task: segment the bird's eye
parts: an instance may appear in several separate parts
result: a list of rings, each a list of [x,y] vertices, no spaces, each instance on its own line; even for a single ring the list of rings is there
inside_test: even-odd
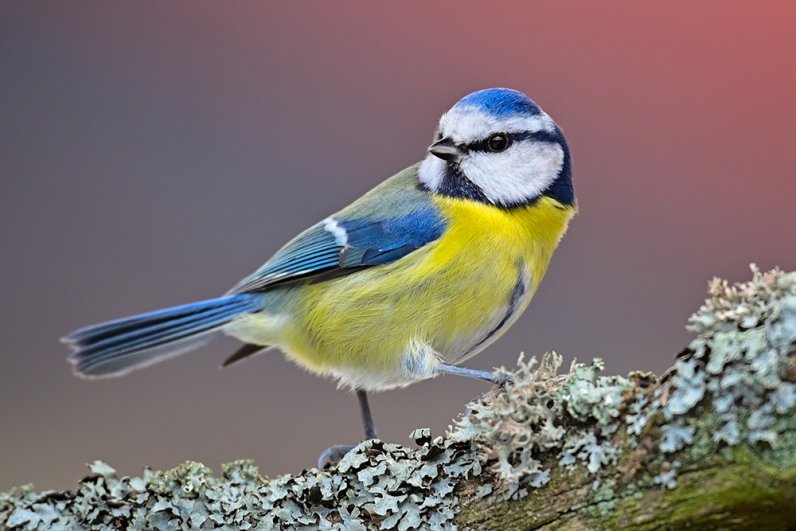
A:
[[[501,152],[506,150],[511,145],[512,141],[511,136],[505,133],[495,133],[488,138],[486,144],[489,151],[494,152]]]

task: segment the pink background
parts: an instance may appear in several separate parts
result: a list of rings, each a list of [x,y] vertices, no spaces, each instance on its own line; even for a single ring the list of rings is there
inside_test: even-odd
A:
[[[644,369],[661,372],[690,338],[682,326],[699,304],[711,275],[747,280],[749,263],[795,269],[796,12],[781,2],[671,2],[660,4],[630,2],[413,4],[350,2],[284,3],[3,3],[0,7],[0,250],[0,334],[0,490],[33,480],[39,488],[68,488],[85,473],[84,463],[101,457],[127,475],[146,465],[165,469],[191,457],[213,466],[238,458],[254,458],[267,475],[309,467],[325,447],[358,439],[360,428],[355,398],[295,368],[276,353],[221,372],[216,367],[236,347],[233,341],[217,342],[199,352],[116,381],[88,382],[72,378],[58,336],[80,325],[220,294],[252,270],[295,233],[341,207],[389,175],[422,157],[440,114],[465,93],[494,85],[523,89],[562,125],[571,143],[580,211],[530,309],[508,335],[471,363],[480,368],[513,363],[521,350],[535,354],[555,349],[569,358],[605,357],[610,372]],[[437,434],[485,385],[445,377],[374,397],[374,412],[384,439],[405,444],[411,429],[428,425]]]

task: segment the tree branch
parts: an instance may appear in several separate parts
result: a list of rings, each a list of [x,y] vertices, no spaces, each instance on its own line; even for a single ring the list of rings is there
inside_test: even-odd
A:
[[[796,274],[776,270],[763,274],[753,267],[753,281],[731,286],[714,278],[708,299],[688,324],[698,335],[661,379],[647,373],[601,377],[602,361],[573,365],[567,374],[557,375],[562,358],[554,354],[543,356],[540,363],[520,361],[509,383],[472,403],[445,436],[433,438],[426,428],[412,433],[417,449],[375,440],[362,442],[331,471],[307,470],[300,474],[265,479],[249,460],[225,465],[220,478],[201,464],[189,462],[165,473],[146,470],[140,478],[118,477],[110,467],[97,461],[74,492],[36,491],[29,485],[0,494],[0,527],[12,529],[210,529],[224,527],[236,529],[451,529],[680,529],[784,529],[796,527],[796,295]]]

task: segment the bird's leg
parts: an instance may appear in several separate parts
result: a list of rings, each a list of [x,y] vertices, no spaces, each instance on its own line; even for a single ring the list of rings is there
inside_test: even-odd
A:
[[[468,368],[445,363],[439,363],[436,367],[436,372],[443,374],[449,374],[486,381],[498,385],[504,385],[506,382],[511,381],[511,377],[506,375],[498,375],[494,373],[496,372]]]
[[[366,391],[358,389],[356,392],[360,408],[364,428],[365,440],[377,438],[378,434],[374,424],[368,400]],[[335,465],[350,451],[356,446],[352,445],[335,445],[325,450],[319,457],[317,467],[322,470],[330,468]]]
[[[378,438],[378,434],[374,424],[368,400],[366,391],[359,389],[356,392],[360,407],[366,440]]]

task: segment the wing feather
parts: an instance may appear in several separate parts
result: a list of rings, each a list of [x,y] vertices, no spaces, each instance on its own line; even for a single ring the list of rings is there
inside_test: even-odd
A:
[[[230,293],[246,293],[264,291],[275,285],[303,280],[322,280],[352,273],[366,267],[373,267],[395,261],[439,238],[446,225],[425,191],[417,189],[414,168],[410,168],[390,179],[341,212],[311,227],[287,244],[260,268],[233,288]]]

